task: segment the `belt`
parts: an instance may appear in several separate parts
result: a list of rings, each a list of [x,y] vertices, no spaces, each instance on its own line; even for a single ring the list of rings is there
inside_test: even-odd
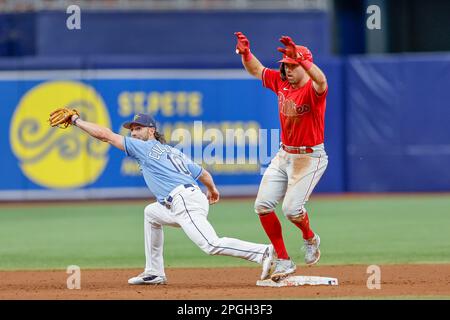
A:
[[[297,147],[285,146],[287,145],[281,144],[282,149],[287,152],[293,154],[302,154],[313,153],[314,151],[312,147],[303,146]]]
[[[196,188],[197,186],[193,184],[183,184],[185,185],[181,185],[172,190],[170,194],[163,200],[158,202],[167,208],[170,209],[174,196],[180,192],[181,191],[181,187],[184,187],[185,189],[192,188]]]

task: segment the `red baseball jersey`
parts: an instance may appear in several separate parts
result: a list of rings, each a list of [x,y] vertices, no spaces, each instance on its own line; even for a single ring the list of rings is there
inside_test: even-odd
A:
[[[313,86],[312,80],[309,80],[303,87],[294,89],[287,80],[285,81],[281,80],[280,72],[272,69],[264,68],[262,75],[263,86],[271,90],[277,94],[278,98],[279,115],[281,126],[281,140],[284,145],[297,147],[302,146],[314,146],[324,142],[324,120],[326,105],[326,98],[328,91],[328,86],[324,93],[318,95]]]

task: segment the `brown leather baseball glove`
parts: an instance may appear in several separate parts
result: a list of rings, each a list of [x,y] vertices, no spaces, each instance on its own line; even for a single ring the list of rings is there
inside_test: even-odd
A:
[[[72,119],[71,119],[73,115],[78,115],[79,117],[79,112],[75,109],[61,108],[59,108],[50,113],[50,115],[49,122],[52,127],[56,126],[64,129],[71,125],[72,125]]]

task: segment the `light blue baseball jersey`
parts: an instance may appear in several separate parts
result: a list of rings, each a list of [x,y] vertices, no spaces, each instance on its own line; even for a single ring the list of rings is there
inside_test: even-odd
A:
[[[154,139],[145,141],[130,137],[125,137],[124,141],[125,151],[127,155],[137,160],[145,181],[148,187],[158,201],[163,201],[174,188],[182,184],[197,184],[195,180],[201,175],[202,167],[195,163],[187,157],[179,150],[170,146],[161,143]]]

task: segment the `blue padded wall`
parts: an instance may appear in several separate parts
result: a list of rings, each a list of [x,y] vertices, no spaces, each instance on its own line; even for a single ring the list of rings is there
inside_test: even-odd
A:
[[[347,103],[347,128],[348,132],[347,145],[348,191],[375,191],[379,192],[400,191],[450,191],[450,92],[449,88],[450,78],[450,54],[429,55],[402,55],[371,57],[351,57],[348,62]]]

